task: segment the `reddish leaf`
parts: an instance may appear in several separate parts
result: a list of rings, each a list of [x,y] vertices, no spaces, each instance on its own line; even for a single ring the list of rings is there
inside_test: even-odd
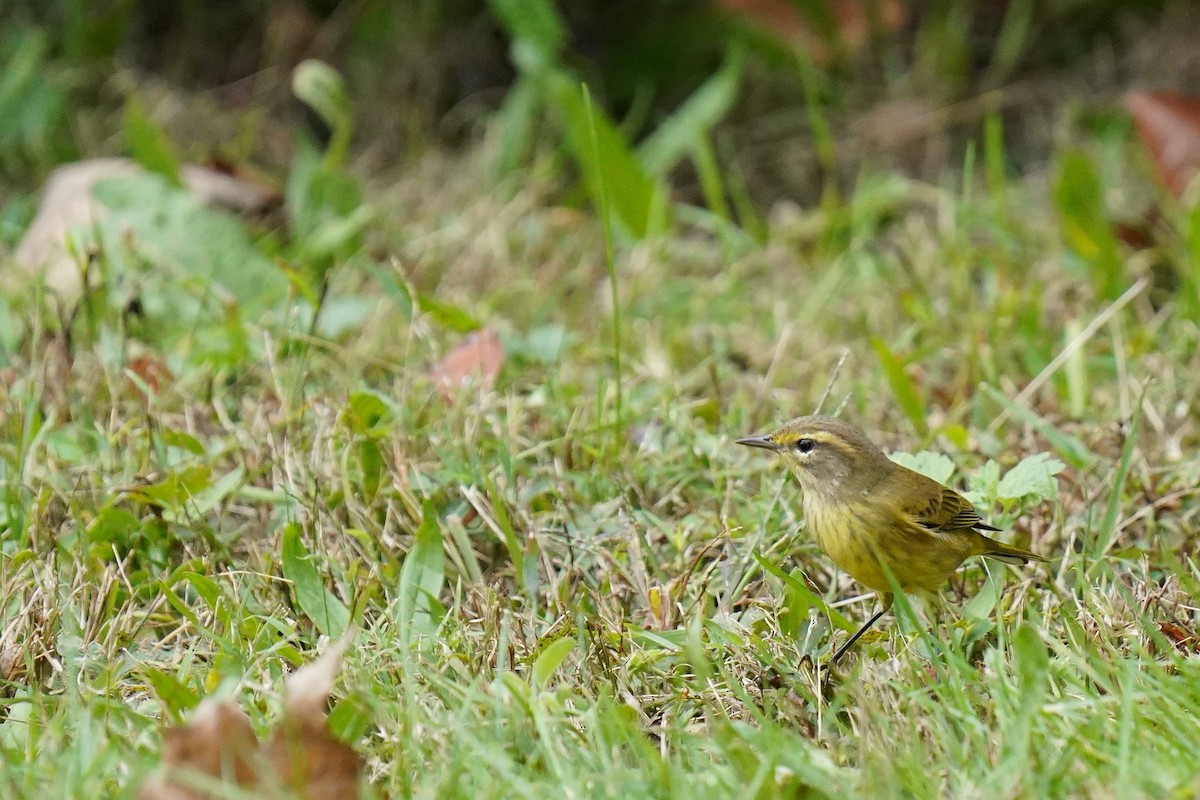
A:
[[[133,358],[128,362],[127,369],[141,381],[141,385],[133,381],[129,381],[139,395],[143,394],[141,386],[143,385],[152,393],[156,394],[160,392],[163,385],[174,381],[174,377],[171,371],[159,357],[151,355],[144,355]]]
[[[497,334],[488,328],[467,335],[459,345],[449,352],[432,372],[432,376],[447,400],[451,399],[456,391],[474,378],[484,387],[491,387],[498,375],[504,362],[504,349]]]
[[[1169,639],[1179,649],[1185,652],[1193,651],[1200,652],[1200,641],[1195,634],[1172,622],[1160,622],[1159,626],[1160,632]]]
[[[1132,115],[1140,138],[1163,184],[1177,197],[1181,197],[1190,182],[1200,171],[1200,98],[1165,92],[1131,92],[1125,96],[1125,105]]]

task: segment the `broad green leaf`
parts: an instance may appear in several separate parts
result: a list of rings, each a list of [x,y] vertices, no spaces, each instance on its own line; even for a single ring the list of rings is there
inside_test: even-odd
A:
[[[426,313],[440,326],[459,333],[468,333],[480,329],[483,325],[479,320],[460,307],[439,301],[428,295],[422,294],[418,296],[419,306],[422,312]]]
[[[301,530],[299,524],[291,523],[285,527],[282,534],[281,556],[283,576],[292,583],[299,607],[313,622],[320,631],[332,637],[342,636],[349,624],[351,615],[345,605],[326,589],[324,581],[313,562],[313,557],[305,548],[301,540]]]
[[[162,428],[154,431],[154,435],[163,445],[180,449],[195,455],[203,455],[205,451],[203,446],[197,438],[185,432],[169,428]]]
[[[131,96],[126,103],[123,120],[126,142],[132,157],[149,172],[157,174],[175,186],[181,185],[178,158],[164,130],[152,119],[136,96]]]
[[[984,465],[968,477],[968,485],[971,491],[977,493],[985,498],[995,498],[1000,478],[999,464],[990,458]]]
[[[108,507],[101,510],[87,528],[87,535],[90,540],[97,542],[114,543],[120,545],[128,544],[141,529],[141,523],[137,516],[125,508],[115,507]]]
[[[197,706],[200,700],[198,692],[177,679],[174,675],[150,666],[144,666],[139,670],[153,688],[155,693],[171,717],[177,720],[181,719],[185,712]]]
[[[784,583],[784,600],[787,608],[779,615],[779,623],[781,631],[794,641],[798,638],[798,634],[805,622],[807,622],[812,605],[805,594],[797,590],[796,583],[801,583],[800,579],[796,578],[795,583],[790,581]],[[794,571],[792,577],[796,577]]]
[[[414,632],[427,633],[431,617],[431,606],[440,593],[444,579],[444,549],[440,525],[433,502],[426,501],[423,510],[422,521],[415,534],[413,546],[405,558],[400,575],[394,619],[401,632],[401,640],[406,644],[412,641]]]
[[[531,680],[534,687],[543,690],[566,658],[575,648],[578,643],[574,637],[567,637],[555,641],[546,646],[535,660],[531,672]]]
[[[218,285],[238,299],[243,313],[266,308],[284,298],[288,284],[282,272],[252,245],[241,223],[230,215],[205,208],[197,199],[170,185],[158,175],[145,175],[101,181],[93,188],[93,196],[112,213],[99,225],[111,266],[141,275],[143,309],[163,317],[179,317],[169,321],[194,323],[194,305],[180,306],[176,298],[187,293],[185,279],[196,278]],[[131,243],[137,258],[123,258]],[[179,311],[185,307],[191,314]]]
[[[387,432],[392,427],[389,423],[394,417],[394,406],[390,399],[378,392],[371,390],[355,391],[350,395],[345,413],[346,422],[353,432],[364,435],[377,436]]]
[[[998,485],[996,495],[1000,500],[1013,500],[1031,497],[1036,501],[1054,498],[1057,493],[1057,483],[1055,476],[1064,469],[1065,464],[1046,453],[1038,453],[1026,457],[1003,476]]]

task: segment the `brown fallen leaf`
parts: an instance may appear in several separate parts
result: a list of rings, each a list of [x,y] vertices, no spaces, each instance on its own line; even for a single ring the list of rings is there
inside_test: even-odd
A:
[[[139,800],[204,800],[217,796],[203,789],[204,784],[216,782],[244,788],[256,785],[261,769],[258,760],[259,743],[248,718],[238,706],[229,700],[215,700],[210,698],[200,703],[188,724],[164,731],[163,766],[160,774],[145,783],[138,794]]]
[[[204,700],[187,723],[164,733],[162,770],[141,786],[137,800],[215,800],[221,796],[220,786],[248,791],[261,798],[302,798],[306,800],[358,800],[362,760],[348,745],[333,738],[328,728],[325,709],[349,639],[349,633],[317,659],[296,672],[286,680],[284,711],[269,741],[261,746],[245,713],[231,701]]]
[[[331,737],[326,720],[326,708],[348,639],[344,638],[319,658],[290,677],[285,686],[285,713],[265,749],[266,758],[274,773],[288,789],[304,798],[344,798],[351,800],[358,797],[358,777],[361,770],[361,759],[350,747]]]
[[[504,361],[504,349],[496,332],[490,329],[483,329],[467,335],[458,345],[447,354],[432,372],[431,376],[448,402],[452,400],[456,391],[473,378],[485,387],[490,387],[498,376]]]
[[[1182,197],[1189,185],[1200,172],[1200,97],[1189,96],[1168,92],[1131,92],[1125,96],[1125,105],[1132,116],[1140,139],[1162,183],[1177,198]]]
[[[1173,643],[1176,648],[1184,652],[1200,652],[1200,638],[1194,633],[1172,622],[1158,622],[1160,632]]]
[[[132,376],[136,376],[137,380],[131,378],[129,382],[132,388],[143,400],[147,398],[144,390],[148,390],[152,394],[158,394],[164,385],[172,383],[175,379],[173,374],[162,358],[155,354],[147,353],[130,359],[126,368]]]

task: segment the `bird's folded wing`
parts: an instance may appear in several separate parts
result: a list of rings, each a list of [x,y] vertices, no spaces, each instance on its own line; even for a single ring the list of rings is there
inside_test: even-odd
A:
[[[913,497],[911,502],[905,504],[903,511],[917,524],[927,529],[948,532],[974,529],[995,531],[999,529],[984,523],[977,511],[964,497],[954,490],[935,484],[940,491],[933,491],[922,497]]]

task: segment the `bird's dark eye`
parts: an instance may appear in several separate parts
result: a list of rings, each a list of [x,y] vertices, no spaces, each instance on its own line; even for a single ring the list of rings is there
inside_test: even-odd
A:
[[[798,451],[802,453],[808,453],[813,450],[816,445],[815,440],[808,438],[803,438],[798,440],[795,446]]]

